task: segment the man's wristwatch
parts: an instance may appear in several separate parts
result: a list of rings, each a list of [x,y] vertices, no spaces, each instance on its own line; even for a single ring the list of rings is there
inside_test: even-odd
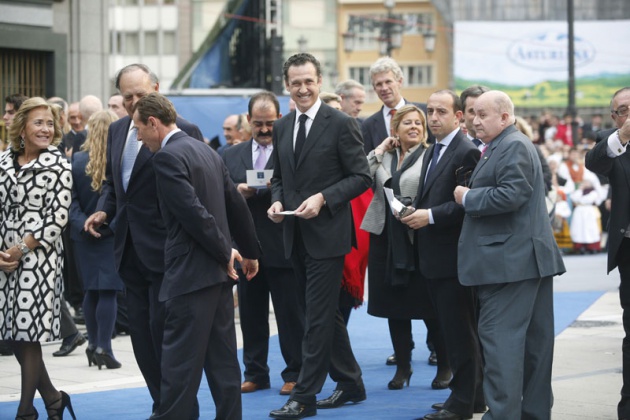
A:
[[[17,246],[17,247],[23,255],[24,255],[28,254],[31,250],[23,241],[15,245]]]

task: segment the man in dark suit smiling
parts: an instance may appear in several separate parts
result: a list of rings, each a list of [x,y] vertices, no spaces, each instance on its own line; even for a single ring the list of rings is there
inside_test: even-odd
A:
[[[352,225],[350,200],[364,192],[372,182],[362,147],[361,136],[356,120],[322,103],[319,96],[322,80],[320,63],[310,54],[300,53],[289,58],[283,68],[285,85],[296,105],[296,110],[276,122],[273,131],[273,145],[274,173],[271,184],[272,204],[267,213],[274,222],[283,222],[285,253],[292,261],[300,294],[305,306],[305,331],[302,347],[302,367],[295,387],[288,402],[280,409],[271,412],[270,416],[276,418],[300,418],[316,415],[316,408],[336,408],[347,402],[359,402],[366,398],[360,369],[353,355],[344,321],[338,309],[338,300],[344,260],[351,247]],[[316,403],[316,394],[320,392],[328,372],[338,385],[332,396]],[[280,213],[286,210],[296,211],[293,215],[285,216]]]

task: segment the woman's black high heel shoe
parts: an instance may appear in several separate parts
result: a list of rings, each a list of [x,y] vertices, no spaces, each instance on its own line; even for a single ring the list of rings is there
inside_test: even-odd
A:
[[[46,405],[46,409],[49,415],[47,420],[63,420],[63,413],[66,407],[67,407],[70,414],[73,420],[76,420],[70,397],[68,394],[63,391],[60,391],[61,397],[52,403]],[[52,407],[58,403],[61,405],[58,407]]]
[[[445,372],[440,372],[439,368],[437,373],[431,384],[432,389],[446,389],[449,385],[452,378],[452,373],[450,369]]]
[[[94,354],[94,360],[100,371],[104,364],[108,369],[117,369],[121,367],[121,363],[117,361],[114,357],[104,352],[99,352],[99,349],[97,349]]]
[[[96,363],[94,359],[95,349],[96,348],[91,348],[87,347],[85,351],[88,362],[90,368],[94,362],[95,365]]]
[[[409,386],[411,377],[414,371],[411,368],[406,372],[399,373],[398,369],[394,377],[388,384],[388,388],[391,390],[399,390],[403,388],[405,384]]]
[[[15,418],[15,420],[38,420],[39,416],[37,411],[33,406],[33,412],[29,414],[17,415]]]

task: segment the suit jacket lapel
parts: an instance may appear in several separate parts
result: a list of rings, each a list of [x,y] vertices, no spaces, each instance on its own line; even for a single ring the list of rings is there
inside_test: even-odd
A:
[[[241,154],[241,158],[244,168],[247,170],[253,169],[253,154],[252,149],[254,140],[253,139],[248,142],[247,142],[249,146],[245,148],[245,150]]]
[[[129,133],[129,128],[131,124],[131,119],[128,117],[124,117],[128,119],[127,120],[126,124],[122,124],[119,126],[119,130],[117,134],[112,134],[112,149],[111,153],[112,159],[112,172],[116,174],[121,174],[121,169],[122,157],[124,149]]]
[[[441,172],[443,172],[448,163],[453,157],[454,150],[457,146],[454,138],[443,153],[436,166],[430,175],[426,182],[425,188],[423,194],[427,191],[434,182],[435,179],[440,176]]]
[[[424,154],[423,159],[423,163],[420,176],[420,180],[418,188],[418,192],[416,196],[416,201],[419,201],[424,194],[427,190],[425,187],[425,183],[426,175],[430,161],[435,145],[431,144]]]
[[[134,177],[137,173],[141,169],[143,165],[153,157],[153,155],[146,146],[142,145],[140,148],[133,167],[129,182],[131,183]]]
[[[266,170],[271,169],[273,169],[273,154],[272,152],[268,152],[269,156],[267,160],[267,162],[265,168]]]
[[[386,125],[383,114],[383,108],[382,106],[379,112],[375,121],[374,133],[376,133],[377,139],[376,143],[373,145],[376,147],[387,137],[390,135],[387,132]]]
[[[290,166],[293,172],[295,171],[296,165],[294,154],[293,141],[293,133],[296,121],[296,111],[293,111],[286,119],[284,122],[284,126],[280,132],[279,144],[276,146],[279,148],[278,155],[282,154],[288,156]]]
[[[298,161],[296,167],[297,168],[306,157],[310,151],[319,140],[322,134],[328,126],[330,115],[330,108],[326,105],[323,102],[311,126]]]

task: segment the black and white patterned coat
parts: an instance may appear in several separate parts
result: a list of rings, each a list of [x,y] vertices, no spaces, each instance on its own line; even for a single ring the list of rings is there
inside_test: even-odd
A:
[[[14,164],[15,155],[10,149],[0,154],[0,250],[8,249],[30,232],[41,245],[23,257],[17,269],[11,273],[0,272],[0,338],[24,341],[50,341],[59,339],[61,297],[63,289],[62,281],[63,251],[61,233],[68,221],[68,211],[71,201],[72,178],[70,165],[56,147],[50,146],[35,159],[25,165],[17,173]]]

